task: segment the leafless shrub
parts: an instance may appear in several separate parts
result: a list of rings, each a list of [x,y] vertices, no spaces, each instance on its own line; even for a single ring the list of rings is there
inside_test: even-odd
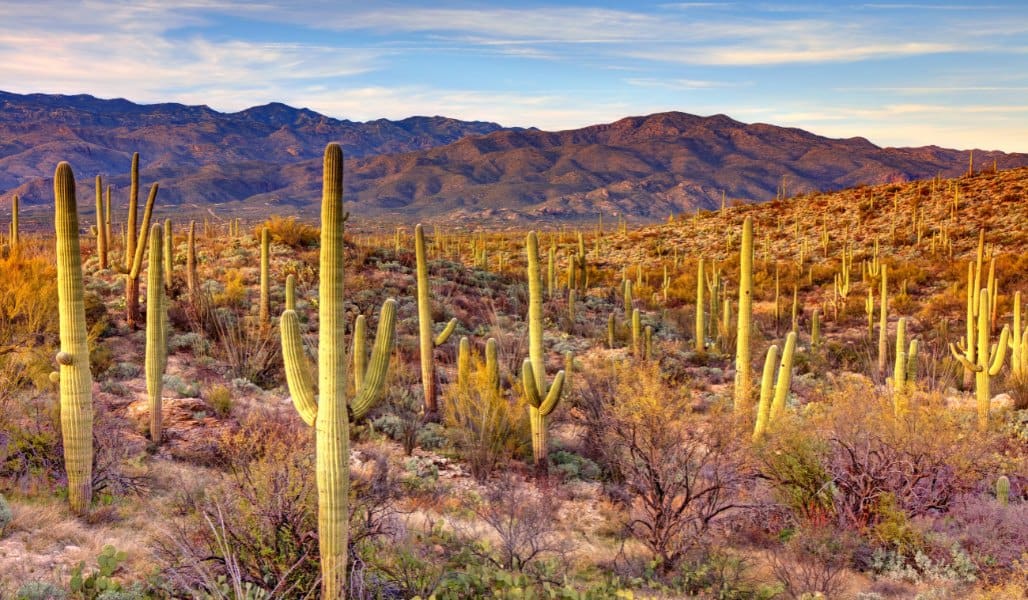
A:
[[[853,552],[856,547],[856,540],[853,536],[829,527],[817,527],[800,531],[782,547],[770,552],[768,556],[773,575],[782,584],[786,596],[793,599],[808,597],[812,594],[819,594],[828,600],[839,597],[844,585],[844,574],[851,562]]]

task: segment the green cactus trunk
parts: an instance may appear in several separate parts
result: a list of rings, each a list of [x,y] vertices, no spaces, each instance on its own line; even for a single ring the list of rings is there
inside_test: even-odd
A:
[[[196,225],[195,221],[191,221],[189,228],[187,240],[186,270],[187,282],[187,290],[191,296],[197,293],[197,270],[195,240],[196,237],[195,232]]]
[[[103,185],[101,176],[97,174],[95,182],[96,223],[97,251],[100,270],[108,269],[108,251],[106,230],[104,224]]]
[[[347,216],[343,209],[343,157],[339,144],[331,143],[325,149],[321,229],[319,304],[318,401],[304,351],[299,329],[299,318],[294,310],[283,312],[280,328],[287,383],[295,406],[305,422],[316,429],[316,475],[319,501],[318,512],[319,549],[322,578],[321,598],[334,600],[346,597],[346,572],[348,541],[349,452],[349,420],[363,417],[378,398],[383,388],[395,333],[396,303],[390,298],[383,306],[370,364],[363,378],[363,386],[348,407],[346,400],[346,358],[344,313],[344,222]]]
[[[752,438],[754,442],[758,441],[765,432],[769,419],[774,383],[775,366],[778,358],[778,345],[771,345],[767,352],[762,373],[760,396],[757,413],[757,417]]]
[[[880,376],[885,373],[888,357],[887,349],[888,347],[888,328],[887,324],[888,316],[888,289],[887,285],[888,277],[888,272],[887,265],[883,264],[881,268],[880,295],[879,301],[880,305],[879,340],[878,371]]]
[[[753,292],[752,287],[753,265],[753,232],[752,217],[747,216],[744,221],[740,257],[739,305],[738,309],[736,355],[735,365],[736,369],[734,393],[734,409],[736,414],[749,416],[751,408],[751,333]]]
[[[702,354],[705,350],[705,344],[704,293],[704,289],[706,284],[704,270],[704,261],[701,257],[698,262],[697,288],[696,295],[695,334],[694,351]]]
[[[289,274],[286,279],[285,290],[285,310],[296,310],[295,287],[295,283],[296,279],[294,274]]]
[[[1001,506],[1007,507],[1009,502],[1010,483],[1009,478],[1002,474],[997,480],[995,486],[997,500]]]
[[[146,318],[145,374],[150,416],[150,436],[153,444],[160,444],[162,436],[162,382],[167,356],[166,329],[166,317],[167,311],[164,288],[163,233],[160,225],[154,224],[150,233],[150,252],[148,266]]]
[[[127,220],[126,222],[124,252],[124,270],[127,272],[132,269],[136,246],[136,231],[138,211],[139,177],[139,155],[137,151],[132,157],[130,175],[130,189]]]
[[[163,265],[164,271],[163,275],[165,287],[170,290],[173,284],[174,243],[173,242],[173,229],[171,219],[166,219],[164,222],[163,238],[164,242],[163,257],[164,263]]]
[[[431,315],[431,295],[428,275],[427,256],[422,225],[418,224],[415,228],[415,242],[418,316],[420,361],[424,399],[424,412],[427,420],[434,420],[438,418],[438,394],[433,351],[435,347],[445,343],[456,327],[457,319],[452,319],[440,334],[433,339],[432,330],[433,323]]]
[[[126,319],[129,326],[135,328],[140,322],[139,301],[139,278],[143,260],[143,256],[147,243],[153,207],[159,188],[158,184],[154,183],[151,187],[144,210],[143,219],[138,240],[133,235],[134,247],[134,252],[125,287],[126,293]],[[138,160],[133,163],[138,165]]]
[[[259,322],[262,328],[270,327],[270,294],[269,290],[270,284],[270,230],[265,226],[261,231],[260,279],[259,312]]]
[[[67,474],[69,502],[72,510],[80,514],[87,510],[91,502],[93,449],[92,428],[93,416],[87,327],[85,315],[78,219],[74,178],[71,167],[65,162],[61,162],[56,169],[54,180],[56,245],[60,336],[60,351],[57,356],[59,367],[60,414],[65,466]]]

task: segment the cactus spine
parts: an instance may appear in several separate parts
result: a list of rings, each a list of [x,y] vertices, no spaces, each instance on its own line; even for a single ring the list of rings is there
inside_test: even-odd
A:
[[[343,225],[347,215],[343,210],[342,195],[343,160],[340,147],[332,142],[325,149],[321,229],[319,309],[318,387],[319,398],[315,401],[315,391],[299,332],[299,320],[295,311],[286,310],[281,317],[281,334],[287,382],[293,402],[304,421],[316,429],[316,473],[319,503],[318,510],[319,549],[322,578],[321,597],[328,599],[340,599],[346,597],[346,575],[348,524],[349,466],[349,420],[361,418],[378,398],[385,380],[395,331],[396,303],[390,298],[383,305],[370,365],[364,377],[363,386],[348,408],[346,400],[346,375],[343,270]]]
[[[751,354],[750,346],[752,314],[753,236],[752,217],[747,216],[744,221],[740,254],[740,276],[738,318],[737,322],[736,367],[734,394],[734,409],[737,414],[749,415],[751,404],[751,374],[750,370]]]
[[[103,200],[103,190],[102,177],[97,174],[95,182],[95,207],[97,227],[96,229],[97,249],[100,270],[108,269],[108,262],[107,232],[104,225],[105,219],[105,214]]]
[[[989,325],[989,317],[988,310],[979,310],[977,322],[977,363],[971,364],[964,355],[959,353],[954,345],[950,344],[951,353],[966,369],[975,373],[975,386],[977,402],[978,422],[978,428],[982,430],[987,429],[991,397],[990,392],[990,383],[991,377],[997,375],[1002,368],[1008,346],[1009,328],[1004,326],[998,343],[990,354]],[[990,299],[988,289],[981,289],[979,296],[980,306],[985,307],[989,306]]]
[[[270,281],[270,233],[268,227],[263,227],[261,231],[260,279],[259,314],[259,322],[262,328],[267,328],[270,324],[270,295],[269,291]]]
[[[457,325],[455,318],[450,321],[439,335],[432,339],[431,299],[423,227],[419,223],[415,228],[415,244],[417,271],[417,293],[420,359],[424,399],[424,411],[427,418],[434,419],[438,413],[438,409],[435,367],[433,357],[433,349],[447,341]]]
[[[78,220],[73,171],[68,163],[62,161],[57,167],[54,180],[56,246],[60,335],[60,351],[57,356],[59,367],[60,416],[70,506],[75,513],[84,513],[90,505],[92,489],[92,426],[93,416],[87,328],[85,316]]]
[[[153,443],[160,444],[162,435],[162,381],[167,359],[166,326],[166,314],[167,310],[164,288],[163,234],[161,225],[153,224],[150,236],[150,240],[147,285],[145,363],[145,375],[150,414],[150,436]]]
[[[528,319],[529,341],[529,358],[524,361],[522,367],[522,380],[529,411],[534,461],[537,468],[541,469],[545,467],[547,455],[547,441],[546,418],[555,408],[560,398],[565,374],[563,370],[558,372],[552,384],[547,388],[545,377],[545,363],[543,345],[542,300],[537,237],[533,230],[527,236],[526,242],[527,260],[527,273],[529,293]]]

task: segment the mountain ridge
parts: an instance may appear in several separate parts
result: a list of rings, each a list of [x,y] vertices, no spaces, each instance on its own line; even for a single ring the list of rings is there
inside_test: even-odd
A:
[[[274,102],[231,113],[173,103],[139,105],[123,99],[103,100],[92,97],[0,94],[0,199],[19,193],[27,205],[49,201],[49,177],[58,160],[69,160],[85,185],[102,172],[117,189],[127,188],[130,151],[141,152],[143,182],[161,181],[161,204],[202,210],[218,204],[230,212],[312,214],[320,194],[320,155],[327,141],[340,142],[347,157],[346,193],[355,214],[403,219],[447,218],[456,221],[590,218],[598,213],[624,213],[645,221],[720,204],[722,193],[732,202],[757,202],[776,198],[783,183],[788,195],[962,174],[967,170],[970,151],[929,146],[906,148],[879,147],[863,137],[833,139],[797,128],[742,122],[723,114],[701,116],[675,111],[622,118],[612,122],[559,131],[502,127],[496,123],[459,120],[441,116],[359,122],[338,119]],[[1028,154],[975,151],[975,164],[1009,168],[1028,165]]]

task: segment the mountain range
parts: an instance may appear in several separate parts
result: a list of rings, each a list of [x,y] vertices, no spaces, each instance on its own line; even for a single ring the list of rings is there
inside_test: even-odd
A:
[[[140,105],[122,99],[105,100],[86,95],[22,95],[0,92],[0,206],[17,192],[26,206],[51,202],[50,178],[58,161],[67,159],[76,171],[82,194],[91,194],[93,176],[101,174],[124,196],[132,151],[141,152],[141,181],[161,183],[159,205],[179,211],[217,211],[256,217],[272,213],[314,215],[320,200],[320,157],[326,142],[339,141],[347,158],[345,182],[349,210],[358,215],[401,221],[410,219],[460,221],[593,218],[599,213],[623,213],[641,220],[660,220],[669,214],[719,206],[723,193],[731,203],[772,200],[784,185],[786,195],[960,174],[967,171],[971,152],[937,147],[881,148],[863,138],[831,139],[802,130],[765,124],[746,124],[722,115],[704,117],[675,112],[625,118],[612,123],[556,132],[504,127],[495,123],[457,120],[440,116],[358,122],[338,119],[276,103],[232,113],[179,104]],[[977,168],[1010,168],[1028,165],[1028,154],[975,151],[972,158]]]

